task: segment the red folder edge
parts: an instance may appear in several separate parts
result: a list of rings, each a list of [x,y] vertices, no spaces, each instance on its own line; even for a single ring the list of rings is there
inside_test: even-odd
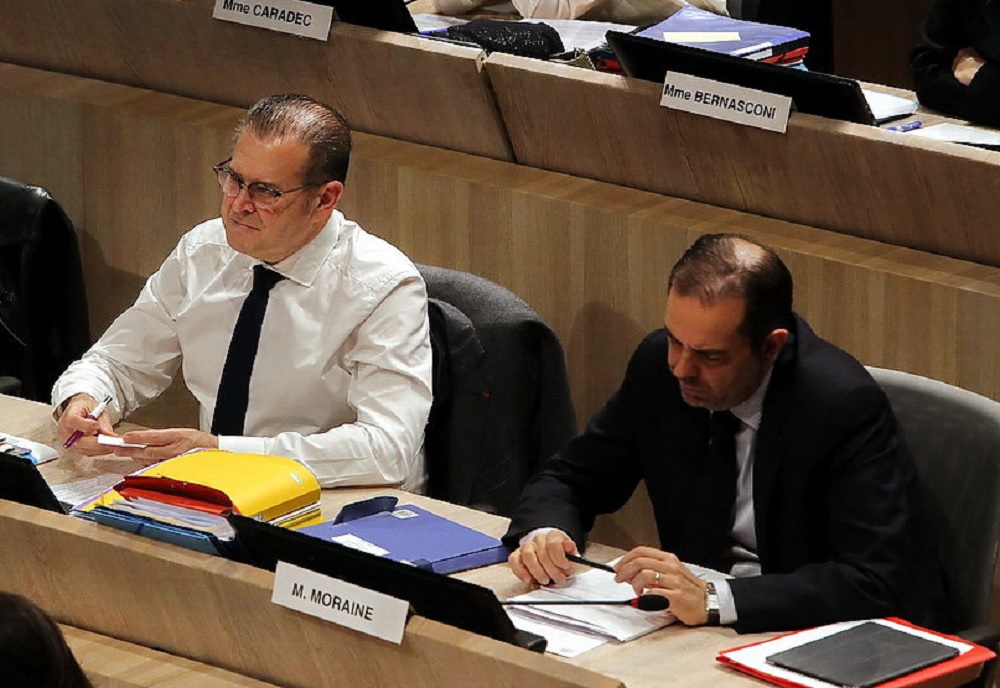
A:
[[[203,485],[161,477],[133,475],[126,478],[113,488],[126,500],[139,497],[175,506],[183,507],[225,517],[233,513],[240,513],[229,497],[221,490]]]
[[[972,649],[953,658],[881,684],[876,688],[906,688],[916,685],[933,685],[932,681],[941,677],[983,664],[996,656],[995,652],[987,648],[965,640],[956,636],[940,633],[911,623],[896,617],[888,617],[884,620],[919,630],[940,637],[970,645]],[[717,661],[737,670],[786,688],[803,688],[803,684],[777,677],[769,673],[748,667],[729,658],[727,653],[770,642],[778,638],[794,635],[802,631],[797,631],[721,651],[716,657]],[[974,674],[965,678],[966,682],[979,674]]]

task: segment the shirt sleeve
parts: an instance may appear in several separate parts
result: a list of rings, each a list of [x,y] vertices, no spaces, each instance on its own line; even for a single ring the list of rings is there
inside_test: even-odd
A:
[[[284,432],[272,437],[219,437],[219,448],[234,451],[280,455],[295,458],[311,469],[323,488],[363,485],[398,485],[407,490],[420,489],[424,479],[421,446],[432,399],[431,380],[432,363],[425,286],[416,276],[404,280],[389,293],[358,328],[347,361],[351,371],[347,401],[357,416],[357,421],[314,434]]]
[[[97,400],[109,394],[113,400],[107,409],[113,423],[162,393],[169,385],[180,364],[181,351],[174,322],[174,313],[182,297],[180,252],[180,245],[147,281],[134,304],[118,317],[101,337],[81,359],[70,365],[53,386],[52,402],[57,410],[68,398],[84,392]]]

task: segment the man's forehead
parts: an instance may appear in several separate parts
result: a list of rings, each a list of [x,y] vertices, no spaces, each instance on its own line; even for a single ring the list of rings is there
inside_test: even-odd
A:
[[[668,297],[665,318],[665,326],[672,336],[686,345],[696,349],[717,350],[732,348],[736,339],[745,339],[740,331],[746,308],[745,300],[739,296],[725,296],[709,299],[683,295],[671,291]]]
[[[297,180],[307,162],[309,150],[305,144],[291,138],[259,137],[249,131],[244,131],[238,138],[234,147],[231,165],[235,171],[246,177],[248,181],[264,181]]]

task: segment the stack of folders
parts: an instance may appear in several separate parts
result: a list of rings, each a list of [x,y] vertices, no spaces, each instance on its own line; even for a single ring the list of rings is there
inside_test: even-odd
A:
[[[687,5],[666,19],[654,25],[635,31],[636,35],[660,41],[680,44],[758,61],[787,65],[800,64],[808,53],[810,34],[797,29],[730,18]]]
[[[208,553],[230,555],[234,533],[227,520],[228,515],[238,514],[284,527],[293,528],[320,522],[320,488],[314,475],[298,461],[276,456],[209,450],[186,454],[159,463],[127,476],[112,489],[77,507],[76,514],[103,524]]]

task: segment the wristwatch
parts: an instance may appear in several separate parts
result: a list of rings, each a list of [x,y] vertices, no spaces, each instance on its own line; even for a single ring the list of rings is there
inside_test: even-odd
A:
[[[707,617],[706,625],[719,625],[720,621],[720,604],[718,595],[714,583],[710,581],[706,582],[705,595],[705,609]]]

